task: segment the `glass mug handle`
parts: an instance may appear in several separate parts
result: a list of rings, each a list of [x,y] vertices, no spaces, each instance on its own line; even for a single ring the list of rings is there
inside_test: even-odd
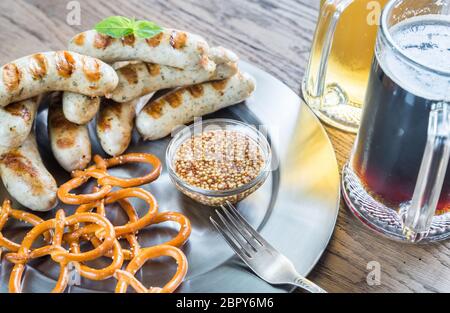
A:
[[[325,87],[325,79],[328,62],[334,36],[337,24],[342,14],[345,10],[354,0],[327,0],[324,1],[320,11],[319,21],[315,33],[311,51],[312,56],[310,57],[305,77],[307,77],[307,81],[305,83],[306,90],[309,96],[316,98],[322,97],[324,95]],[[314,55],[320,55],[320,58],[312,57]]]
[[[403,216],[403,227],[404,233],[411,242],[417,242],[424,238],[430,229],[437,207],[444,181],[450,156],[450,103],[442,102],[432,104],[429,121],[427,141],[412,200],[409,205],[405,205],[405,213]]]

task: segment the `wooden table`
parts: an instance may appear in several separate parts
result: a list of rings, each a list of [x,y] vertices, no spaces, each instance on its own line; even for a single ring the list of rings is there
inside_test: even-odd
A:
[[[318,0],[145,0],[111,0],[93,1],[83,0],[78,2],[81,6],[81,24],[72,26],[67,23],[68,1],[58,0],[2,0],[0,4],[0,62],[4,63],[19,57],[40,51],[64,49],[69,39],[77,32],[91,28],[101,18],[112,15],[134,16],[156,21],[161,24],[191,31],[203,35],[212,44],[219,44],[233,48],[242,58],[255,64],[277,77],[298,93],[309,55],[310,46],[318,14]],[[450,242],[419,246],[401,244],[390,241],[375,235],[354,218],[342,203],[335,232],[327,251],[309,277],[331,292],[450,292]],[[335,148],[340,168],[349,156],[354,136],[331,128],[327,129]],[[365,281],[368,273],[367,264],[375,260],[381,264],[381,285],[371,286]]]

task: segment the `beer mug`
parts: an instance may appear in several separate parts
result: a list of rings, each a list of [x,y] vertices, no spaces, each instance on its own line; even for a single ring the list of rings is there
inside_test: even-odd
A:
[[[399,240],[412,242],[441,240],[450,237],[450,173],[448,166],[450,151],[450,0],[391,0],[384,9],[376,45],[375,57],[370,76],[360,129],[349,162],[343,169],[343,193],[348,206],[361,221],[380,233]]]
[[[388,0],[322,0],[319,21],[316,29],[309,63],[303,83],[303,96],[310,107],[322,121],[343,130],[356,133],[360,122],[361,110],[365,95],[374,49],[377,31],[382,8]]]

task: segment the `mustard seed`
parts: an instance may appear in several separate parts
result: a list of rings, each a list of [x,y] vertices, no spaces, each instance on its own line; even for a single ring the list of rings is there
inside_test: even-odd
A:
[[[261,172],[265,162],[261,149],[255,141],[244,134],[237,131],[217,130],[212,131],[207,131],[195,135],[181,144],[175,154],[174,163],[174,168],[175,172],[179,177],[190,185],[208,190],[219,190],[221,191],[235,189],[247,184],[256,178]]]

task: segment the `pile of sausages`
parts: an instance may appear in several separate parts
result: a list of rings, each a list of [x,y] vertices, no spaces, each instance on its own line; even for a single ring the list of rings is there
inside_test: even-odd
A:
[[[76,35],[69,43],[68,51],[39,53],[16,60],[1,67],[0,92],[0,176],[9,194],[24,206],[36,211],[49,211],[56,205],[57,182],[43,165],[32,128],[37,109],[44,94],[51,91],[48,115],[48,128],[52,151],[59,164],[69,172],[86,168],[91,161],[91,146],[87,124],[97,116],[96,127],[98,138],[104,151],[111,156],[120,155],[128,148],[135,124],[142,137],[148,140],[155,140],[168,136],[175,127],[188,123],[199,117],[240,102],[249,97],[255,89],[255,81],[250,75],[240,72],[237,65],[238,57],[231,51],[221,47],[212,47],[200,36],[172,29],[165,29],[160,34],[148,39],[137,38],[132,35],[119,39],[110,37],[91,30]],[[141,98],[163,89],[173,89],[159,98],[150,100],[138,113],[136,105]]]

